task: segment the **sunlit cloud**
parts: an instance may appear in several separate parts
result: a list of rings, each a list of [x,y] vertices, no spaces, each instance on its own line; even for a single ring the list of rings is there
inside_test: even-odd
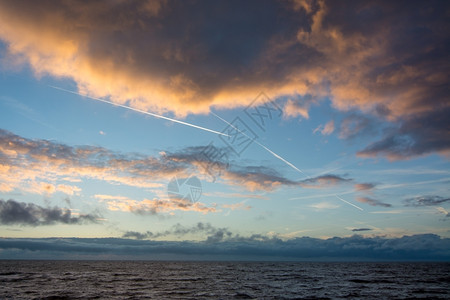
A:
[[[199,212],[204,214],[216,212],[216,205],[208,206],[200,202],[196,202],[194,203],[186,199],[178,199],[174,198],[168,199],[145,199],[140,201],[129,198],[125,196],[103,195],[99,194],[94,196],[98,200],[107,204],[107,208],[112,211],[117,211],[130,212],[143,215],[154,215],[162,213],[171,213],[174,211],[190,211]]]
[[[315,129],[313,131],[314,135],[316,132],[320,132],[323,135],[329,135],[333,133],[335,129],[334,121],[332,120],[330,121],[324,125],[320,125]]]
[[[446,26],[445,3],[437,1],[414,1],[405,7],[402,2],[356,2],[347,7],[332,1],[317,0],[284,2],[268,1],[222,2],[221,10],[212,9],[213,4],[206,1],[193,2],[145,1],[111,2],[63,2],[7,1],[0,4],[0,37],[7,46],[6,61],[12,66],[29,65],[38,76],[47,75],[58,78],[70,78],[77,83],[78,92],[142,110],[184,116],[189,113],[208,113],[211,108],[226,109],[247,106],[262,90],[273,98],[289,98],[283,110],[287,117],[309,118],[310,103],[302,99],[313,99],[314,104],[329,98],[333,107],[341,111],[355,110],[390,126],[380,139],[363,148],[359,155],[366,157],[385,156],[391,159],[402,159],[435,153],[449,156],[450,146],[447,138],[449,106],[447,99],[448,73],[443,64],[449,51],[446,34],[440,29]],[[340,133],[342,137],[352,137],[363,124],[349,125],[345,121]],[[196,17],[191,17],[197,11],[209,11]],[[417,16],[416,11],[428,12]],[[209,30],[204,31],[204,24],[208,24]],[[255,12],[255,4],[262,9]],[[410,14],[416,16],[412,24]],[[332,131],[330,126],[322,134]],[[233,14],[238,9],[242,14]]]
[[[365,203],[372,206],[390,207],[392,206],[391,204],[382,202],[382,201],[377,200],[372,198],[366,197],[357,197],[356,200],[361,203]]]
[[[369,191],[375,188],[376,186],[375,184],[371,183],[356,183],[354,186],[355,190],[358,191]]]

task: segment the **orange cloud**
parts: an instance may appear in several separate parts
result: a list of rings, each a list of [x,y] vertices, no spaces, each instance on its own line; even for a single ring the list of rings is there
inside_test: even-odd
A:
[[[69,1],[57,2],[17,1],[0,3],[0,38],[8,47],[2,64],[29,64],[38,76],[46,74],[54,77],[74,79],[80,92],[95,97],[105,97],[116,103],[126,104],[139,109],[182,116],[191,113],[207,113],[211,108],[226,109],[247,106],[262,90],[275,99],[285,95],[289,100],[284,107],[285,116],[309,118],[309,106],[296,101],[307,96],[318,100],[325,98],[330,99],[334,107],[343,111],[355,109],[401,125],[406,119],[427,118],[427,129],[434,132],[449,124],[436,124],[436,119],[429,116],[434,112],[450,110],[448,99],[447,36],[442,30],[446,25],[445,4],[439,1],[415,2],[406,7],[400,2],[361,2],[345,6],[333,1],[297,0],[287,3],[273,1],[255,11],[253,2],[222,2],[220,11],[205,2],[130,1],[124,2],[99,1],[82,3]],[[405,157],[395,151],[401,147],[391,143],[382,143],[381,147],[370,147],[359,155],[372,157],[381,154],[396,159]],[[424,148],[412,145],[407,157],[436,152],[448,155],[450,147],[448,143],[435,147],[437,138]],[[426,140],[426,136],[414,136],[419,144]],[[419,16],[416,11],[428,11]],[[237,9],[243,14],[235,15]]]
[[[222,207],[224,208],[228,208],[232,210],[249,210],[253,207],[249,205],[244,204],[246,203],[244,202],[238,202],[240,203],[227,204],[223,204]]]
[[[8,45],[9,59],[28,62],[38,75],[48,74],[56,77],[71,78],[78,84],[79,91],[95,97],[109,97],[112,101],[142,109],[160,112],[172,112],[180,116],[189,113],[207,113],[211,107],[230,108],[248,105],[261,90],[275,98],[284,95],[301,95],[330,96],[336,108],[345,110],[355,106],[365,111],[373,109],[375,103],[387,106],[394,116],[433,109],[421,100],[430,84],[443,84],[449,79],[444,71],[405,64],[392,69],[390,39],[395,39],[390,26],[379,26],[368,34],[348,17],[349,12],[336,8],[336,2],[320,1],[293,1],[293,5],[280,5],[280,12],[288,17],[282,18],[269,12],[264,18],[271,17],[270,30],[255,33],[217,41],[206,35],[202,35],[205,24],[217,25],[217,18],[236,9],[231,3],[224,5],[222,13],[210,11],[202,22],[190,18],[190,12],[205,8],[201,4],[171,3],[163,1],[131,1],[126,3],[105,1],[78,3],[74,2],[40,3],[33,1],[1,2],[0,7],[0,36]],[[286,115],[308,117],[308,107],[297,107],[288,101]],[[234,19],[232,14],[226,17],[250,30],[262,23]],[[389,5],[371,5],[386,12],[386,19],[379,22],[388,25],[392,18]],[[255,13],[254,9],[239,3],[241,9],[257,20],[263,17]],[[216,26],[217,36],[228,36],[227,27]],[[310,24],[295,24],[294,18],[311,19]],[[230,47],[229,51],[218,52],[215,43]],[[386,67],[388,71],[371,76],[379,67]],[[254,43],[253,52],[241,46]],[[180,25],[180,20],[189,20],[189,26]],[[360,6],[359,10],[372,8],[370,4]],[[329,86],[330,92],[325,92],[325,84]],[[405,88],[412,81],[417,84]],[[347,29],[354,24],[354,30]]]
[[[104,202],[108,205],[108,209],[112,211],[118,211],[131,212],[141,214],[154,214],[172,212],[177,210],[186,211],[192,211],[199,212],[204,214],[216,212],[215,205],[209,207],[202,203],[198,202],[194,203],[185,199],[172,199],[168,200],[154,199],[153,200],[145,199],[141,201],[134,200],[123,196],[101,195],[95,195],[94,197],[99,200]]]

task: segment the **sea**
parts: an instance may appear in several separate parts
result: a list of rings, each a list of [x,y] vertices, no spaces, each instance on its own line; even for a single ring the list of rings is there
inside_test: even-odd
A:
[[[0,299],[7,299],[348,299],[406,299],[417,298],[450,299],[450,263],[425,263],[337,262],[194,262],[168,261],[0,261]]]

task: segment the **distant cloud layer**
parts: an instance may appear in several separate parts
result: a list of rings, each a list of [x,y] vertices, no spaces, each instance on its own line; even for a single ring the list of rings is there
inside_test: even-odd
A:
[[[0,252],[2,258],[65,259],[75,258],[80,259],[200,259],[275,260],[380,260],[384,261],[391,260],[427,260],[450,261],[450,239],[431,234],[423,234],[390,239],[382,237],[365,238],[360,236],[341,238],[336,237],[327,239],[321,239],[305,237],[292,239],[286,241],[276,238],[259,239],[255,237],[242,238],[221,242],[213,242],[209,241],[199,242],[182,241],[178,242],[133,240],[132,239],[102,238],[91,239],[87,238],[0,239]],[[212,230],[208,228],[200,228],[205,231]]]
[[[7,201],[0,199],[0,225],[17,225],[34,226],[58,224],[75,224],[98,223],[100,216],[95,214],[74,214],[68,209],[56,207],[51,207],[47,208],[31,203],[18,202],[11,199]]]
[[[391,159],[403,159],[433,153],[450,154],[450,142],[448,138],[450,107],[448,96],[449,79],[448,1],[351,1],[344,5],[335,1],[314,0],[280,1],[94,1],[19,1],[0,1],[0,38],[8,45],[2,66],[13,67],[28,63],[37,75],[48,74],[55,77],[74,79],[80,92],[99,97],[110,97],[112,101],[147,110],[184,115],[188,113],[207,113],[211,107],[232,108],[248,105],[262,90],[273,98],[285,96],[289,99],[284,108],[286,117],[308,117],[311,105],[319,105],[322,98],[329,98],[334,108],[342,111],[355,110],[380,122],[387,122],[389,128],[378,141],[372,142],[358,153],[363,157],[385,156]],[[363,130],[373,128],[363,116],[342,122],[340,130],[341,138],[351,138]],[[332,134],[336,125],[329,123],[319,130],[323,135]]]

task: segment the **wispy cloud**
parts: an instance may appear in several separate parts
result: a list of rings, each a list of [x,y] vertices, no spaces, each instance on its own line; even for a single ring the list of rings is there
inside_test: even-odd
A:
[[[352,113],[344,118],[341,122],[339,132],[339,137],[342,139],[352,139],[356,138],[360,136],[374,135],[377,127],[374,120],[366,116],[359,114]]]
[[[0,129],[0,151],[3,155],[0,167],[2,171],[0,175],[2,182],[0,189],[6,191],[20,190],[26,192],[50,195],[58,191],[70,195],[81,194],[81,188],[70,183],[90,179],[100,180],[108,183],[150,189],[158,191],[173,177],[186,178],[194,173],[207,179],[212,175],[219,178],[226,185],[240,187],[249,191],[272,191],[283,186],[310,188],[326,188],[348,183],[353,180],[334,174],[328,174],[297,181],[285,177],[272,168],[254,165],[244,165],[223,160],[213,160],[204,155],[205,146],[188,147],[175,152],[163,151],[157,156],[152,156],[135,153],[118,153],[105,148],[89,146],[72,146],[45,140],[35,140],[27,139]],[[169,209],[190,210],[209,212],[215,210],[198,204],[191,205],[181,199],[176,203],[170,203],[162,199],[145,200],[139,201],[128,199],[129,203],[117,202],[116,207],[133,207],[133,211],[147,212],[151,213],[156,211]],[[67,183],[54,183],[59,181]]]
[[[434,206],[441,205],[445,203],[450,202],[450,198],[446,197],[443,197],[435,195],[425,195],[427,196],[422,196],[411,198],[410,198],[403,200],[406,206],[417,206],[415,207],[424,206]]]
[[[356,183],[354,186],[355,190],[358,191],[369,191],[375,188],[376,184],[370,183]]]
[[[373,206],[390,207],[393,205],[386,203],[385,203],[381,201],[371,198],[367,197],[357,197],[356,200],[361,203],[365,203],[370,205]]]
[[[313,133],[319,132],[323,135],[329,135],[333,133],[335,129],[334,121],[332,120],[330,121],[324,125],[319,125],[315,130],[314,128]]]
[[[222,206],[223,208],[227,208],[233,210],[249,210],[253,207],[244,203],[246,202],[239,202],[237,203],[227,204],[223,204]]]
[[[340,206],[334,203],[328,202],[322,202],[318,203],[315,203],[308,206],[314,208],[318,210],[331,209],[335,209],[340,207]]]
[[[169,199],[146,199],[139,201],[124,196],[104,195],[95,195],[95,198],[106,203],[109,210],[114,211],[122,211],[145,215],[155,215],[161,213],[171,213],[174,211],[194,211],[206,214],[207,213],[217,212],[215,205],[209,207],[199,201],[194,203],[189,200],[173,198]]]
[[[350,231],[356,232],[369,231],[374,230],[371,228],[355,228]]]

